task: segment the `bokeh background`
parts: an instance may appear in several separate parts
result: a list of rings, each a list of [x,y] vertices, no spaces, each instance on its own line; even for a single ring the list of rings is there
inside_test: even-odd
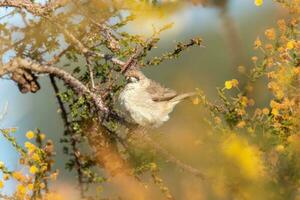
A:
[[[255,6],[253,0],[230,0],[225,15],[218,6],[210,5],[204,7],[200,5],[184,4],[170,11],[162,10],[151,12],[137,12],[138,16],[136,21],[130,23],[123,29],[138,34],[150,35],[153,25],[158,27],[168,23],[174,23],[173,27],[162,34],[158,47],[152,52],[153,56],[173,49],[178,41],[186,41],[195,36],[200,36],[203,40],[204,47],[195,47],[183,53],[179,58],[164,62],[159,66],[148,67],[142,70],[151,78],[163,84],[180,92],[193,91],[197,88],[202,89],[210,100],[215,100],[217,95],[216,87],[223,87],[225,81],[236,77],[242,84],[247,78],[238,72],[238,66],[243,65],[247,70],[252,66],[251,57],[258,53],[253,50],[253,43],[257,36],[263,35],[264,30],[275,24],[278,18],[283,16],[284,12],[271,1],[266,1],[264,5],[260,7]],[[214,174],[215,179],[203,182],[187,173],[182,173],[170,165],[162,167],[162,176],[172,192],[179,199],[221,199],[227,195],[225,189],[229,187],[222,181],[224,174],[232,177],[239,176],[238,180],[243,180],[238,188],[255,199],[272,199],[267,195],[269,187],[265,185],[263,180],[257,178],[256,174],[259,170],[254,166],[236,171],[226,159],[222,152],[220,143],[207,128],[204,118],[206,114],[201,105],[194,105],[190,102],[184,102],[178,106],[172,114],[170,121],[160,128],[150,131],[153,138],[157,140],[175,156],[208,174]],[[58,191],[63,189],[65,194],[70,195],[70,199],[76,199],[76,191],[74,174],[64,170],[65,158],[62,152],[62,146],[59,141],[64,131],[63,123],[58,112],[58,105],[48,77],[41,77],[41,84],[42,90],[35,94],[20,94],[14,82],[7,80],[0,80],[0,108],[7,107],[7,113],[0,123],[0,127],[17,127],[16,137],[21,143],[25,141],[25,132],[39,127],[55,143],[56,157],[55,167],[60,168],[60,176],[55,186]],[[0,136],[0,160],[9,163],[8,167],[17,168],[18,164],[17,156],[10,144]],[[261,85],[256,85],[255,98],[258,104],[264,105],[269,96],[263,90]],[[14,186],[13,181],[4,188],[8,194]],[[19,19],[10,19],[17,23]],[[109,189],[104,191],[110,193]],[[162,197],[158,195],[158,199]]]

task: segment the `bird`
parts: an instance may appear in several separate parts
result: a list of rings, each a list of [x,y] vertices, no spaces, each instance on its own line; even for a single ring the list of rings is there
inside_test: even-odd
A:
[[[118,99],[120,104],[123,109],[129,113],[131,119],[137,124],[143,127],[147,127],[154,128],[160,127],[165,122],[169,120],[169,115],[173,110],[175,106],[183,100],[196,95],[196,93],[192,92],[180,94],[173,90],[165,87],[155,81],[148,78],[140,71],[134,70],[135,71],[128,72],[126,78],[126,84],[124,88],[120,93]]]

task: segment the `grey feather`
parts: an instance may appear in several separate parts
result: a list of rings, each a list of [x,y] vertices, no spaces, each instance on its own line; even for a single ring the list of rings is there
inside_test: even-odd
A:
[[[169,88],[167,88],[156,82],[152,80],[151,81],[151,82],[149,86],[148,86],[146,90],[150,95],[153,101],[158,101],[156,102],[163,101],[168,101],[172,99],[177,96],[177,92]]]

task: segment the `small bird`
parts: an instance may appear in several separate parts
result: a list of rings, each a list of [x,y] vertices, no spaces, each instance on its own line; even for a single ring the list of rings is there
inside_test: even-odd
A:
[[[144,127],[153,127],[155,128],[160,126],[169,119],[169,113],[171,113],[176,105],[183,100],[196,95],[195,92],[181,94],[177,94],[177,92],[171,89],[164,87],[158,83],[146,77],[142,72],[134,70],[134,71],[127,73],[126,79],[127,83],[121,93],[120,92],[119,101],[122,107],[129,113],[132,120],[137,124]]]

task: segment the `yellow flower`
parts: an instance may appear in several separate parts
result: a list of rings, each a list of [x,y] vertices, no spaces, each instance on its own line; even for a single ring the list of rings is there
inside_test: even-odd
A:
[[[33,184],[28,184],[28,186],[27,186],[29,190],[33,190],[34,186]]]
[[[279,19],[277,23],[279,28],[281,32],[285,32],[286,30],[286,24],[285,20],[281,19],[280,21]]]
[[[268,115],[269,113],[269,109],[267,108],[263,108],[263,110],[262,111],[264,115]]]
[[[250,145],[247,140],[239,137],[233,134],[229,137],[229,138],[224,141],[222,145],[222,149],[224,154],[240,171],[245,177],[250,179],[259,180],[264,173],[264,168],[263,163],[261,159],[260,153],[255,147]]]
[[[44,172],[48,170],[48,167],[44,165],[43,167],[42,165],[41,171],[43,171]]]
[[[270,40],[275,40],[276,36],[276,33],[274,28],[269,28],[271,29],[267,29],[265,32],[266,37]]]
[[[154,162],[150,163],[150,167],[151,171],[156,171],[157,170],[157,166],[156,163],[152,163]]]
[[[245,121],[241,121],[235,126],[238,128],[244,128],[246,124],[246,122]]]
[[[258,57],[254,56],[250,59],[254,62],[256,62],[258,59]]]
[[[25,176],[19,171],[15,171],[14,173],[13,171],[12,177],[18,181],[23,182],[25,180]]]
[[[35,166],[31,166],[29,170],[30,173],[33,174],[37,173],[38,172],[38,168]]]
[[[285,148],[283,145],[277,145],[275,149],[277,152],[283,152]]]
[[[29,139],[31,139],[35,137],[35,133],[33,131],[29,131],[26,133],[26,137]]]
[[[37,162],[40,161],[40,156],[36,153],[35,152],[32,156],[32,159]]]
[[[255,2],[254,2],[256,6],[262,6],[263,4],[263,0],[255,0]]]
[[[237,79],[233,79],[232,78],[231,83],[233,87],[237,87],[239,83]]]
[[[259,37],[258,36],[254,43],[254,47],[257,48],[261,47],[262,43]]]
[[[29,142],[25,142],[25,146],[28,150],[29,152],[33,152],[36,148],[37,147],[33,144]]]
[[[271,113],[275,116],[278,116],[279,114],[279,113],[278,109],[274,108],[273,108]]]
[[[17,188],[17,193],[21,195],[24,195],[26,192],[26,188],[22,185],[18,185]]]
[[[241,103],[244,107],[247,106],[248,102],[248,98],[246,96],[242,96],[240,100]]]
[[[229,90],[230,89],[232,88],[232,82],[230,81],[226,81],[225,84],[225,88]]]
[[[225,80],[225,84],[224,84],[226,89],[228,89],[228,90],[232,88],[233,87],[237,87],[239,83],[238,80],[234,79],[226,81]]]
[[[0,188],[1,190],[4,186],[3,180],[2,182],[0,179]]]
[[[295,48],[295,42],[296,41],[292,40],[288,42],[286,46],[286,48],[290,50]]]

